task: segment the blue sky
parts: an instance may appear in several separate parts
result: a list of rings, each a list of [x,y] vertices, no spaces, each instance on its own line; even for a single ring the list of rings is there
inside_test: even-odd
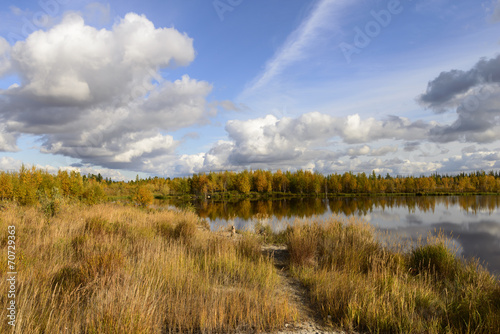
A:
[[[177,176],[213,170],[272,169],[306,169],[326,173],[350,171],[388,173],[395,175],[453,173],[500,168],[500,112],[499,1],[406,0],[354,1],[330,0],[223,0],[111,1],[107,2],[53,0],[19,1],[0,5],[0,169],[17,169],[22,162],[53,170],[61,168],[101,174],[116,179],[129,179],[139,175]]]

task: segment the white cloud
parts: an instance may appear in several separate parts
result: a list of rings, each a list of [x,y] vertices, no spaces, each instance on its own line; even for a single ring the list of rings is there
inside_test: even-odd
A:
[[[357,147],[349,149],[348,151],[348,155],[353,156],[363,155],[367,155],[371,152],[371,148],[367,145],[365,145],[363,146]]]
[[[362,119],[357,115],[338,118],[317,112],[310,112],[295,118],[286,117],[278,118],[273,115],[253,119],[227,121],[226,128],[229,140],[217,142],[208,152],[195,155],[182,156],[177,166],[171,165],[165,168],[169,170],[193,172],[227,169],[237,170],[245,168],[282,169],[311,168],[323,172],[334,172],[342,170],[369,171],[373,168],[392,168],[396,170],[403,161],[398,159],[360,159],[356,157],[380,157],[398,152],[398,145],[383,145],[373,148],[366,144],[359,146],[349,146],[354,143],[366,143],[381,140],[394,140],[423,139],[431,125],[423,123],[416,123],[402,118],[392,117],[384,121],[372,119]],[[341,160],[342,156],[352,156],[347,163]]]
[[[11,157],[0,157],[0,170],[7,171],[18,171],[22,165],[22,161],[15,159]]]
[[[0,151],[9,152],[14,152],[18,150],[18,148],[16,144],[18,135],[8,132],[5,131],[5,126],[1,125],[0,126]]]
[[[500,149],[493,149],[483,148],[473,149],[469,147],[463,150],[461,154],[455,155],[443,160],[443,170],[450,173],[471,172],[482,170],[486,171],[500,168]]]
[[[157,134],[156,136],[146,138],[136,141],[131,140],[128,144],[126,148],[119,154],[114,157],[114,161],[119,162],[131,162],[133,158],[141,157],[146,153],[150,153],[157,150],[163,150],[170,151],[174,146],[174,140],[172,136]]]
[[[347,154],[350,156],[361,156],[365,155],[370,156],[383,156],[388,154],[389,153],[394,153],[398,151],[398,149],[397,145],[388,146],[384,146],[374,149],[367,145],[362,145],[364,146],[360,146],[348,149]]]
[[[193,39],[173,28],[157,28],[145,17],[130,12],[110,29],[97,29],[86,24],[80,14],[70,13],[64,16],[62,22],[45,31],[37,31],[13,46],[10,55],[13,70],[22,80],[7,90],[0,92],[0,116],[5,126],[0,133],[0,150],[14,150],[16,136],[22,133],[40,135],[42,142],[42,152],[82,159],[82,162],[112,168],[147,170],[153,157],[171,155],[179,143],[172,136],[164,133],[198,124],[206,124],[213,113],[205,99],[212,89],[211,84],[193,79],[186,75],[176,81],[166,81],[158,71],[163,68],[189,65],[194,59]],[[0,38],[0,70],[3,65],[1,56],[5,41]]]
[[[442,168],[443,164],[439,162],[429,162],[415,161],[405,160],[403,164],[398,168],[398,173],[405,175],[412,175],[427,174],[435,172]]]

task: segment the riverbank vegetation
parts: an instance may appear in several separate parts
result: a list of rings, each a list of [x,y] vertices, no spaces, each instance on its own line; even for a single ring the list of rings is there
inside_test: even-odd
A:
[[[500,282],[476,261],[466,261],[457,257],[447,239],[442,235],[430,236],[425,242],[419,242],[416,247],[408,247],[408,243],[398,243],[392,240],[389,245],[383,245],[376,237],[376,232],[372,226],[352,220],[346,224],[334,219],[326,221],[305,222],[291,228],[288,235],[288,245],[291,271],[308,290],[312,305],[326,323],[349,330],[390,333],[493,333],[500,332]]]

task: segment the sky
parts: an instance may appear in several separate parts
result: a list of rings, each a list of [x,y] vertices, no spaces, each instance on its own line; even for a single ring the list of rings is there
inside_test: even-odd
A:
[[[16,170],[24,163],[54,172],[60,169],[98,174],[118,181],[150,176],[174,177],[212,171],[255,169],[308,170],[326,174],[347,171],[399,175],[451,174],[500,169],[500,0],[173,0],[151,1],[20,0],[0,3],[0,170]]]

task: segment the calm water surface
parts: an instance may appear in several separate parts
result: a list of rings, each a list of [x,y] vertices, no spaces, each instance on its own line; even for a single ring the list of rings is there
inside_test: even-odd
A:
[[[376,197],[336,198],[325,199],[315,198],[268,200],[244,200],[236,202],[201,201],[192,203],[200,217],[207,219],[214,230],[234,224],[237,229],[252,230],[256,222],[268,223],[277,231],[299,218],[325,219],[335,215],[346,218],[357,217],[364,219],[378,228],[396,233],[405,237],[417,238],[441,230],[447,235],[451,234],[455,244],[460,247],[461,254],[466,258],[475,257],[486,262],[489,269],[496,274],[500,275],[500,196],[449,196],[427,197],[410,196],[412,197]],[[170,201],[168,205],[181,206],[180,202]]]

